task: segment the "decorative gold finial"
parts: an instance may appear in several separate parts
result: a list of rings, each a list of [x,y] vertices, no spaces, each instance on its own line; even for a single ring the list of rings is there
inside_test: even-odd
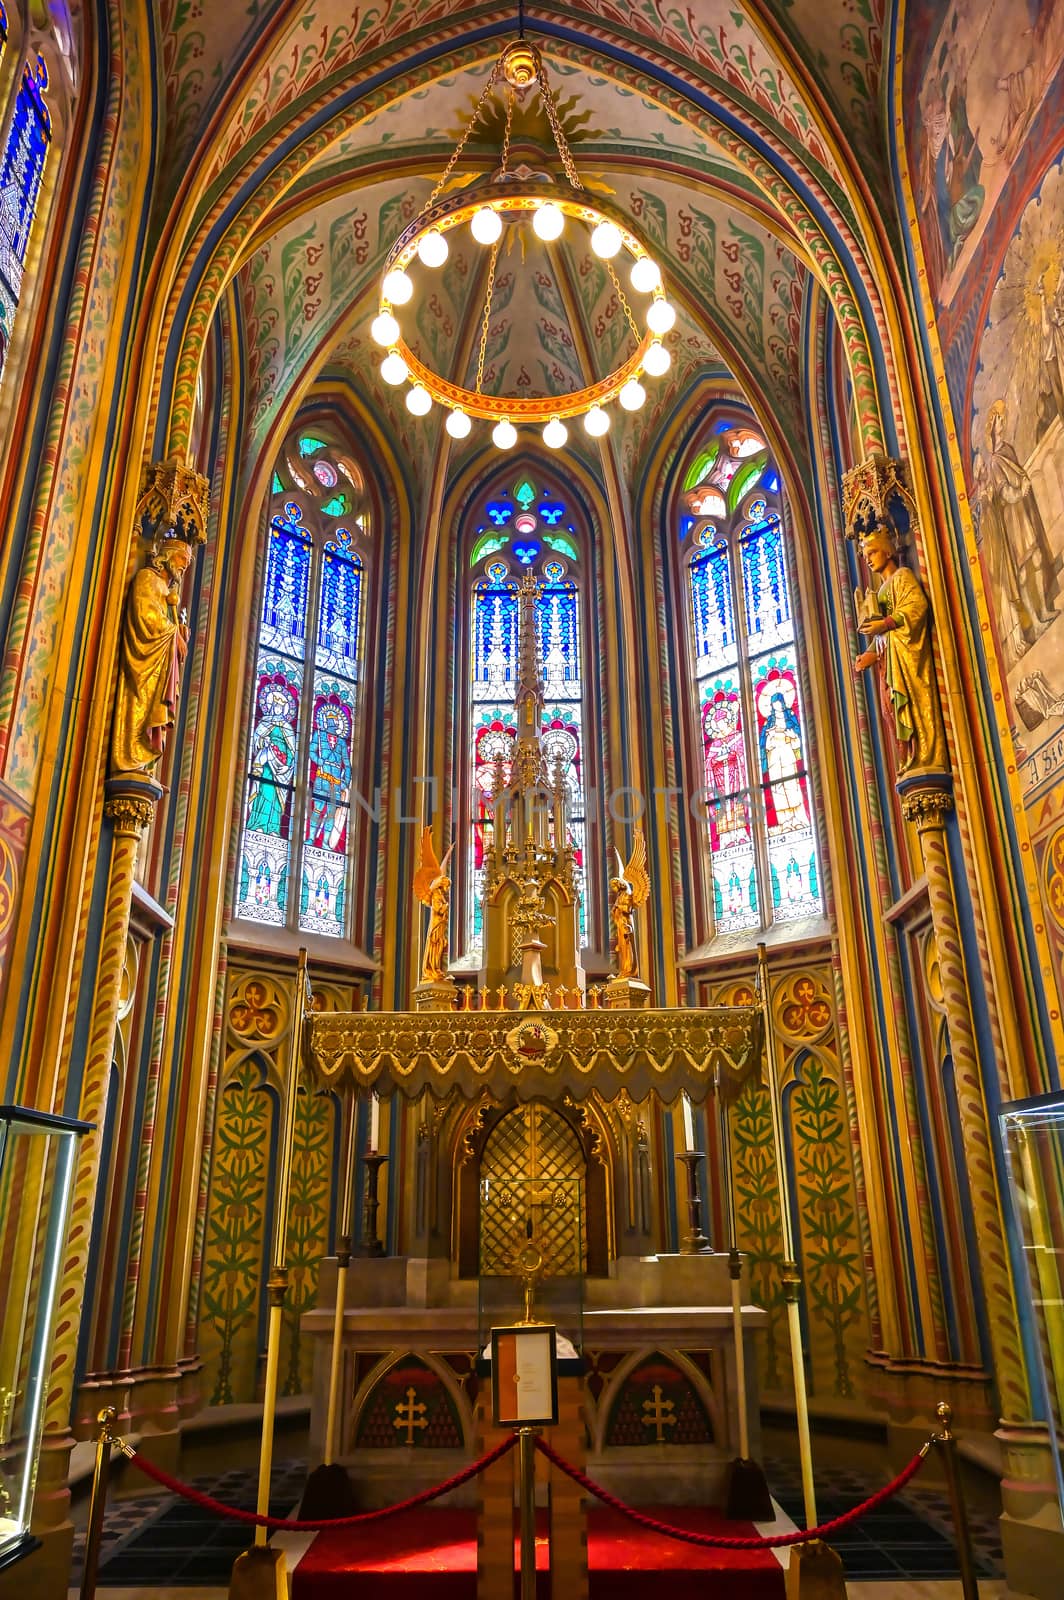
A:
[[[541,67],[541,57],[537,49],[526,40],[520,39],[510,44],[504,51],[501,62],[502,72],[507,83],[517,89],[524,89],[537,80]]]

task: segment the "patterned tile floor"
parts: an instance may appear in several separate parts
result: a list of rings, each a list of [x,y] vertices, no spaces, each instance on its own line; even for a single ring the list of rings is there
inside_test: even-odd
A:
[[[246,1525],[219,1520],[208,1512],[165,1493],[112,1503],[107,1514],[100,1572],[100,1588],[149,1586],[154,1594],[162,1582],[178,1588],[227,1584],[235,1557],[250,1541]],[[902,1595],[901,1581],[952,1579],[958,1575],[946,1492],[912,1486],[831,1541],[842,1556],[849,1580],[896,1584],[893,1594]],[[882,1485],[871,1474],[830,1467],[818,1469],[818,1515],[825,1521],[850,1509]],[[231,1505],[254,1508],[255,1474],[244,1468],[194,1479],[194,1486]],[[768,1458],[765,1467],[775,1497],[788,1515],[800,1524],[803,1514],[799,1475],[794,1463]],[[290,1514],[302,1492],[305,1470],[303,1462],[291,1459],[276,1464],[271,1487],[271,1510],[280,1515]],[[995,1519],[971,1513],[972,1532],[981,1575],[988,1578],[1001,1574],[1001,1551]],[[79,1581],[84,1535],[75,1541],[75,1583]]]
[[[236,1555],[248,1546],[253,1530],[246,1524],[220,1519],[207,1511],[165,1492],[109,1504],[107,1511],[99,1572],[100,1587],[151,1585],[153,1590],[161,1579],[175,1586],[227,1584]],[[242,1468],[193,1479],[192,1486],[232,1506],[251,1510],[255,1508],[257,1474]],[[271,1479],[271,1513],[289,1516],[301,1497],[306,1475],[305,1463],[296,1459],[275,1464]],[[73,1584],[79,1583],[84,1552],[84,1533],[75,1536]]]
[[[944,1489],[919,1487],[918,1481],[830,1540],[841,1556],[849,1579],[871,1581],[910,1579],[945,1579],[959,1576],[953,1540],[953,1528],[948,1497]],[[876,1479],[868,1473],[829,1467],[817,1468],[817,1510],[819,1521],[826,1522],[860,1503],[883,1485],[886,1476]],[[769,1484],[780,1506],[800,1527],[805,1522],[799,1473],[795,1463],[768,1457],[765,1464]],[[1002,1552],[996,1519],[969,1510],[969,1522],[980,1576],[993,1577],[1002,1574]]]

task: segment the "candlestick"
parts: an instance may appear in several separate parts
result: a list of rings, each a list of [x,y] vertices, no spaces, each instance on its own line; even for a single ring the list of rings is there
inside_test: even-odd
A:
[[[696,1148],[694,1133],[693,1114],[693,1108],[691,1102],[686,1093],[681,1094],[682,1106],[684,1141],[684,1151],[693,1152]]]
[[[687,1177],[687,1199],[689,1218],[689,1230],[681,1245],[681,1253],[688,1254],[703,1253],[711,1250],[711,1244],[701,1227],[701,1200],[699,1188],[698,1167],[707,1160],[704,1153],[692,1150],[678,1154],[677,1159],[685,1165]]]
[[[385,1254],[384,1246],[378,1235],[379,1196],[378,1192],[380,1169],[388,1160],[387,1155],[371,1152],[365,1156],[366,1176],[366,1188],[364,1201],[362,1246],[364,1256],[379,1257]]]
[[[371,1091],[370,1108],[369,1151],[374,1154],[379,1151],[380,1102],[378,1096],[375,1091]]]

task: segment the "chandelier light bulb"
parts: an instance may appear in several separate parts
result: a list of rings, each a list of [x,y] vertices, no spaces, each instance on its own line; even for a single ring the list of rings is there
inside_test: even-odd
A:
[[[671,354],[659,341],[651,344],[644,357],[643,364],[645,372],[652,377],[659,377],[667,371],[671,364]]]
[[[441,267],[447,259],[449,252],[447,240],[438,230],[433,229],[424,234],[417,244],[417,253],[423,265],[432,269]]]
[[[493,428],[492,439],[496,447],[502,450],[508,450],[513,447],[517,439],[517,431],[507,419],[503,419]]]
[[[538,206],[533,215],[533,228],[538,238],[545,242],[551,242],[560,237],[564,227],[564,216],[558,205],[548,202]]]
[[[393,350],[382,361],[380,369],[381,375],[385,381],[391,385],[398,385],[404,382],[408,375],[408,368],[406,363],[398,352]]]
[[[470,231],[477,242],[486,246],[494,244],[502,234],[502,220],[498,213],[489,207],[485,206],[477,210],[473,215],[470,222]]]
[[[400,336],[400,326],[395,317],[389,312],[381,312],[374,319],[371,325],[371,335],[374,341],[381,346],[388,347],[394,345]]]
[[[614,257],[622,247],[623,239],[619,228],[610,221],[602,221],[592,231],[590,242],[593,252],[602,259],[608,259]]]
[[[542,435],[544,444],[550,449],[561,449],[565,444],[568,437],[568,430],[558,417],[552,417],[544,427]]]
[[[630,279],[633,289],[640,293],[649,293],[658,288],[661,282],[661,272],[656,262],[648,256],[641,256],[635,261],[631,270]]]
[[[592,437],[601,437],[608,431],[610,424],[610,417],[608,412],[598,405],[594,405],[586,413],[584,419],[585,430]]]
[[[647,324],[651,332],[660,336],[666,334],[674,326],[676,319],[676,310],[666,299],[654,299],[647,311]]]
[[[413,294],[413,282],[404,270],[396,268],[386,273],[382,282],[382,297],[393,305],[403,305],[409,302]]]
[[[445,424],[448,434],[455,439],[463,439],[468,436],[471,430],[471,420],[466,412],[456,408],[449,413]]]
[[[637,411],[645,404],[646,392],[642,384],[637,379],[633,378],[625,383],[619,392],[618,397],[619,402],[624,409],[631,412]]]
[[[432,400],[428,390],[422,384],[417,384],[408,391],[406,397],[406,405],[411,414],[419,417],[427,414],[432,407]]]

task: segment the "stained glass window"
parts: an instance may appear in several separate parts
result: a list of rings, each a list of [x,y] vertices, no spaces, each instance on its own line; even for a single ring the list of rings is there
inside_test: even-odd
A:
[[[777,498],[780,483],[763,437],[746,424],[727,417],[716,422],[710,441],[697,452],[685,476],[678,526],[686,564],[692,656],[697,689],[715,933],[734,935],[820,914],[822,907],[784,534]]]
[[[569,792],[570,838],[578,871],[582,877],[585,853],[583,693],[578,552],[576,540],[550,531],[567,513],[562,499],[524,477],[512,488],[512,500],[490,499],[483,508],[493,530],[484,534],[478,526],[471,553],[470,672],[472,794],[467,951],[479,952],[482,941],[482,898],[485,854],[491,843],[491,800],[498,772],[508,781],[516,729],[515,704],[518,645],[518,580],[530,569],[540,581],[539,638],[544,684],[543,745],[550,774],[560,769]],[[580,897],[581,938],[586,941],[585,896]],[[515,500],[523,511],[514,519]],[[521,533],[518,524],[532,524]]]
[[[305,435],[288,457],[313,461],[307,492],[296,499],[285,459],[275,472],[259,626],[255,685],[235,914],[260,923],[339,938],[347,933],[351,810],[363,623],[363,536],[370,522],[363,510],[354,529],[334,524],[322,501],[336,483],[336,457],[324,440]]]
[[[37,55],[24,66],[5,148],[0,163],[0,365],[6,354],[20,297],[27,252],[51,140],[51,118],[47,102],[48,72],[43,56]]]

